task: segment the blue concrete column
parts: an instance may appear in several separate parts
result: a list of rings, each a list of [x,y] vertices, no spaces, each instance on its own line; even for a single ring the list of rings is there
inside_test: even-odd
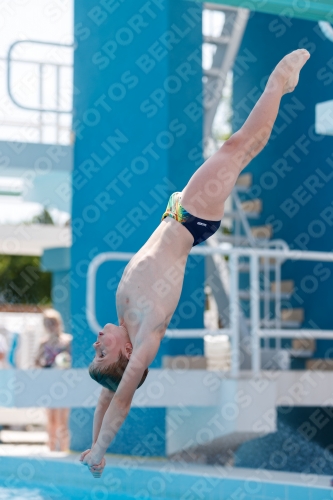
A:
[[[76,46],[74,64],[74,111],[73,128],[75,133],[72,224],[73,232],[73,245],[71,254],[72,270],[78,288],[71,286],[71,300],[74,367],[87,367],[93,356],[92,344],[96,335],[90,331],[86,316],[86,271],[89,263],[98,253],[112,251],[135,252],[144,244],[159,223],[170,193],[182,189],[191,175],[202,162],[202,131],[201,6],[193,2],[174,0],[160,0],[129,2],[110,0],[75,2],[75,26]],[[163,455],[165,451],[164,409],[132,410],[119,436],[111,447],[112,452]],[[203,326],[203,290],[204,270],[202,260],[190,258],[181,301],[170,325],[181,328],[199,328]],[[115,294],[125,263],[104,263],[97,275],[96,310],[98,323],[117,322]],[[79,410],[71,413],[72,449],[82,449],[91,444],[91,413]],[[160,366],[162,354],[181,352],[189,354],[202,351],[202,343],[195,340],[183,342],[163,342],[154,366]],[[158,429],[158,436],[146,446],[142,445],[142,438],[154,428]]]

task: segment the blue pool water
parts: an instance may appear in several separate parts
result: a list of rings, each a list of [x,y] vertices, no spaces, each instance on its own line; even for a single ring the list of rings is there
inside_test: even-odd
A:
[[[10,488],[0,487],[0,500],[19,500],[23,499],[36,500],[44,500],[45,497],[43,497],[41,492],[39,489],[17,488]]]
[[[112,498],[112,500],[134,500],[135,497],[122,494],[105,494],[105,492],[99,491],[101,492],[96,491],[92,493],[89,491],[81,491],[75,488],[65,488],[59,487],[56,491],[47,487],[46,485],[31,485],[28,487],[20,486],[22,487],[10,487],[2,486],[3,481],[0,481],[0,500],[94,500],[105,500],[108,498]]]
[[[138,500],[298,500],[326,500],[333,499],[333,488],[329,487],[331,477],[325,476],[286,475],[280,476],[268,473],[264,475],[250,469],[241,471],[221,468],[185,469],[179,464],[175,464],[170,472],[170,465],[161,461],[161,465],[153,467],[138,467],[135,461],[127,460],[128,464],[126,467],[115,464],[106,467],[101,478],[93,478],[86,468],[73,457],[73,461],[45,459],[41,457],[32,459],[24,457],[0,457],[0,500]]]

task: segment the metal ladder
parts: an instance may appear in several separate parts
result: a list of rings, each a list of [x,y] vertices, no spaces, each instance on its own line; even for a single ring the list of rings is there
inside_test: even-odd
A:
[[[233,64],[238,51],[249,16],[249,9],[238,8],[206,2],[203,6],[204,14],[208,12],[223,12],[225,19],[219,36],[203,35],[203,42],[214,45],[216,48],[215,53],[212,59],[212,64],[210,68],[203,71],[205,77],[204,90],[205,99],[204,102],[205,111],[204,132],[204,138],[208,139],[212,137],[212,128],[214,120],[221,98],[228,72],[232,69]]]

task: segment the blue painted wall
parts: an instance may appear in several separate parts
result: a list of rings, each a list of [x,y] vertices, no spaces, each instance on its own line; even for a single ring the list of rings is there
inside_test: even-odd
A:
[[[75,1],[75,20],[76,46],[74,62],[74,112],[73,127],[76,134],[74,154],[72,224],[73,230],[73,242],[71,264],[77,286],[71,286],[71,301],[74,367],[87,367],[94,354],[92,347],[95,337],[88,327],[85,310],[86,300],[86,273],[89,262],[99,253],[110,251],[138,251],[158,225],[170,194],[174,191],[182,189],[201,161],[202,117],[201,28],[201,7],[194,3],[169,0],[140,1],[135,3],[88,0],[84,2]],[[203,309],[202,290],[204,275],[203,261],[190,258],[180,304],[170,325],[182,328],[203,327]],[[97,275],[96,311],[99,323],[116,322],[115,293],[124,267],[123,263],[104,263]],[[202,353],[202,341],[190,340],[184,344],[174,341],[164,341],[154,366],[160,366],[162,354],[173,354],[195,349]],[[131,446],[152,428],[151,418],[143,418],[140,428],[133,424],[122,440],[117,440],[117,452],[130,453],[126,436],[131,434]],[[87,444],[72,413],[72,449],[81,449]],[[155,424],[164,430],[164,412],[153,411]],[[160,444],[150,454],[163,454]],[[91,417],[85,428],[91,428]]]
[[[333,44],[323,37],[317,23],[262,14],[251,14],[234,68],[233,99],[233,131],[238,130],[244,122],[262,91],[269,75],[280,59],[287,53],[298,48],[306,48],[311,54],[311,58],[302,70],[299,84],[294,92],[283,97],[279,114],[269,143],[256,159],[246,169],[254,175],[250,197],[263,199],[263,211],[260,219],[255,221],[254,225],[273,223],[274,237],[286,240],[292,249],[331,251],[333,247],[333,211],[332,200],[333,178],[333,137],[317,135],[314,130],[316,103],[332,99],[333,93]],[[283,307],[303,307],[305,311],[305,321],[302,327],[333,329],[333,321],[331,311],[333,266],[328,264],[289,262],[282,267],[283,279],[295,279],[296,291],[292,300],[284,303]],[[333,342],[329,341],[318,341],[316,357],[332,357]]]

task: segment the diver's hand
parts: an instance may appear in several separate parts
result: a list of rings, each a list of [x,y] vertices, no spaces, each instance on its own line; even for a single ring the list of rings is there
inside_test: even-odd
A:
[[[103,472],[106,462],[104,456],[101,461],[98,462],[96,458],[94,456],[91,450],[86,450],[86,451],[82,453],[80,457],[80,461],[89,468],[90,471],[95,478],[100,478]]]
[[[87,449],[87,450],[81,453],[80,458],[79,460],[82,461],[85,456],[91,451],[91,449]]]

